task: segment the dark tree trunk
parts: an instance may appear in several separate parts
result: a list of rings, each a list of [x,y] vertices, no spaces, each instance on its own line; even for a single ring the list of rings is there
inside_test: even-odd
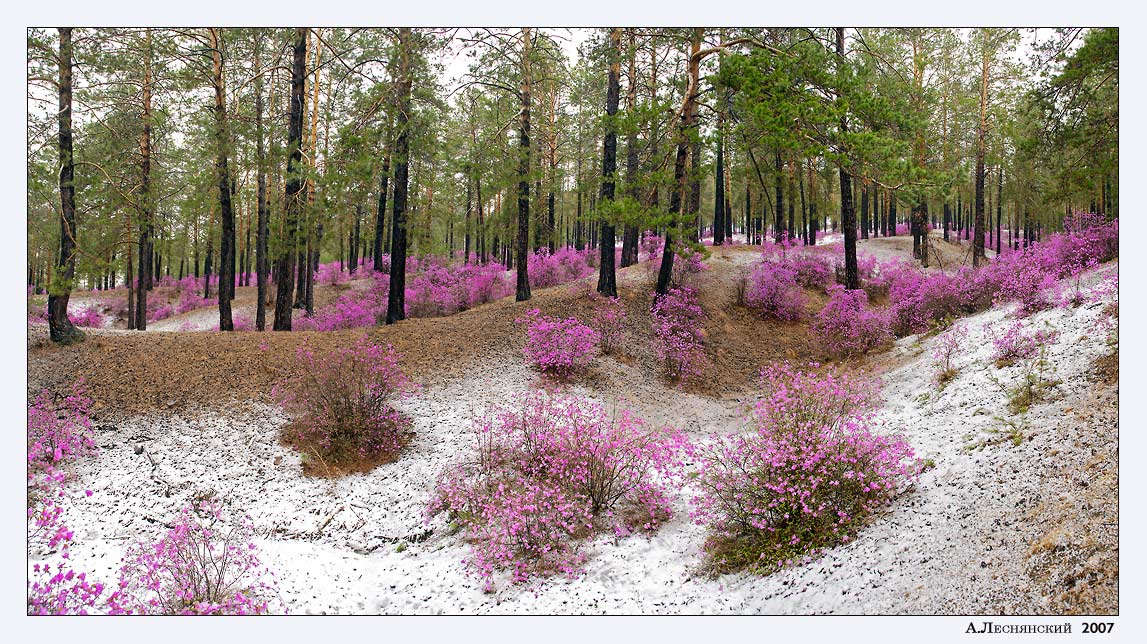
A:
[[[723,123],[723,116],[719,111],[718,116],[716,153],[715,165],[713,242],[714,246],[723,245],[725,240],[724,219],[726,213],[724,187],[724,156],[722,131]]]
[[[887,217],[888,236],[896,236],[897,214],[897,200],[894,192],[889,192],[889,205]]]
[[[383,264],[383,256],[385,248],[386,234],[386,220],[387,194],[390,171],[391,156],[388,150],[382,165],[375,225],[375,237],[372,251],[373,259],[373,271],[380,271]]]
[[[218,29],[213,28],[209,30],[211,38],[211,54],[213,65],[213,82],[215,99],[214,110],[214,118],[216,131],[216,160],[217,182],[220,197],[221,232],[219,278],[219,286],[218,291],[220,320],[219,327],[221,331],[233,331],[231,301],[234,297],[235,279],[235,244],[236,240],[234,215],[232,209],[232,183],[229,171],[227,149],[228,143],[221,35]]]
[[[700,167],[701,153],[702,148],[698,137],[693,143],[690,161],[690,175],[688,211],[691,216],[691,231],[689,237],[691,241],[695,243],[699,242],[701,231],[700,197],[702,184]]]
[[[637,181],[639,161],[638,155],[636,126],[631,124],[626,135],[626,167],[625,180],[627,188],[626,192],[634,204],[640,203],[640,197]],[[629,71],[627,91],[626,109],[629,115],[633,114],[636,107],[637,72],[636,67],[636,34],[634,28],[627,29],[629,50]],[[624,226],[620,267],[624,268],[638,262],[638,248],[640,232],[636,223],[629,221]]]
[[[59,190],[61,199],[60,240],[58,260],[54,268],[55,276],[51,281],[47,306],[50,335],[52,341],[62,344],[69,344],[83,340],[84,334],[70,322],[67,312],[75,271],[75,193],[72,130],[72,28],[59,28],[59,78],[58,147],[60,163]]]
[[[869,237],[869,193],[867,185],[862,185],[860,201],[861,203],[861,238],[867,240]]]
[[[951,216],[949,203],[945,200],[943,207],[943,238],[945,242],[949,241],[950,216]]]
[[[256,315],[255,325],[258,332],[266,329],[266,302],[268,286],[268,258],[269,206],[267,198],[267,185],[265,153],[263,135],[263,85],[262,74],[255,79],[256,142],[257,222],[255,259],[257,292]],[[261,71],[261,55],[262,31],[256,34],[255,49],[255,72]]]
[[[803,241],[806,246],[810,244],[809,235],[809,218],[807,213],[807,209],[804,186],[803,172],[798,172],[799,177],[798,184],[801,202],[802,234]]]
[[[277,331],[290,331],[292,327],[292,294],[294,290],[294,279],[296,258],[298,217],[302,207],[301,197],[303,181],[302,153],[301,149],[305,99],[307,28],[297,28],[293,52],[290,100],[290,111],[287,148],[288,154],[285,194],[284,239],[275,270],[275,279],[277,288],[273,329]]]
[[[208,234],[204,262],[204,298],[206,299],[210,297],[211,288],[210,279],[212,275],[213,268],[214,252],[212,231],[214,220],[214,213],[212,212],[210,223],[207,233]],[[141,266],[141,272],[144,270]]]
[[[577,191],[576,204],[575,231],[575,238],[574,245],[576,251],[583,251],[586,245],[585,238],[585,228],[583,218],[583,199],[580,187]]]
[[[292,307],[298,309],[303,309],[305,302],[305,294],[307,274],[307,269],[309,262],[311,239],[311,232],[309,223],[310,213],[306,213],[303,219],[302,239],[299,240],[296,252],[298,259],[296,265],[296,287]],[[304,180],[304,193],[306,190],[306,184]]]
[[[689,59],[687,64],[688,74],[688,82],[678,124],[678,141],[674,169],[674,187],[670,197],[670,206],[671,222],[666,228],[662,258],[655,287],[655,294],[662,295],[667,293],[672,272],[674,255],[672,232],[675,224],[679,222],[688,182],[687,174],[689,150],[689,143],[695,124],[696,99],[699,91],[699,75],[700,51],[704,28],[693,28]]]
[[[412,32],[410,28],[401,28],[398,37],[398,64],[396,80],[396,131],[394,155],[394,177],[391,252],[391,263],[386,324],[392,324],[405,318],[405,287],[407,242],[406,215],[408,191],[409,149],[409,118],[412,84]]]
[[[856,250],[857,240],[856,219],[852,199],[851,175],[841,165],[839,172],[841,199],[841,225],[843,229],[844,239],[845,267],[845,289],[858,289],[860,285],[858,272]],[[844,51],[844,35],[843,28],[836,28],[836,41],[837,53],[843,63]],[[840,124],[842,131],[847,131],[847,122],[842,115]]]
[[[477,251],[479,263],[483,265],[487,263],[488,259],[486,243],[486,229],[483,210],[483,201],[481,189],[481,178],[480,174],[475,179],[475,188],[477,203],[478,251]]]
[[[464,244],[464,265],[468,265],[470,260],[471,236],[471,221],[473,206],[473,185],[469,176],[467,176],[466,187],[466,206],[465,221]]]
[[[361,205],[356,204],[355,209],[354,221],[350,235],[349,244],[348,273],[353,276],[356,272],[359,264],[358,245],[358,238],[360,233]]]
[[[530,74],[531,36],[529,28],[523,28],[521,34],[522,38],[520,92],[519,91],[520,106],[518,168],[518,190],[517,199],[518,205],[516,261],[516,301],[525,301],[531,298],[528,270],[529,232],[529,188],[531,81]]]
[[[615,230],[611,220],[617,215],[610,208],[614,198],[615,186],[617,136],[616,116],[619,102],[619,84],[621,28],[611,28],[610,39],[611,43],[607,85],[606,114],[606,127],[603,147],[601,203],[607,214],[601,220],[601,240],[598,284],[597,291],[607,297],[616,297],[615,246]]]
[[[1001,253],[1002,209],[1002,192],[1003,172],[1002,165],[998,167],[997,184],[996,215],[996,251],[997,255]]]
[[[135,285],[133,254],[130,251],[126,253],[127,263],[125,275],[125,283],[127,290],[127,330],[135,330],[136,318],[135,310],[137,299],[137,289]]]
[[[774,177],[775,207],[774,222],[775,226],[774,237],[776,243],[781,243],[784,232],[784,199],[782,183],[783,162],[779,149],[775,151],[774,162]]]
[[[139,144],[141,177],[138,195],[140,218],[140,233],[138,241],[138,261],[141,268],[137,290],[138,296],[135,303],[135,318],[134,329],[146,331],[148,300],[146,292],[151,288],[150,271],[142,268],[151,266],[150,258],[152,217],[150,186],[151,170],[151,105],[152,93],[150,31],[146,31],[145,40],[145,52],[143,68],[142,96],[142,125]]]

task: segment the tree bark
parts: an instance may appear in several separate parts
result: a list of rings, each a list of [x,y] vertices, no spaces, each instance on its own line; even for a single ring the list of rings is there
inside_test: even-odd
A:
[[[522,47],[520,58],[520,84],[519,97],[520,101],[518,177],[518,204],[516,262],[516,301],[525,301],[531,298],[528,270],[529,236],[529,214],[530,125],[531,91],[531,66],[530,62],[532,41],[531,28],[521,28]]]
[[[687,63],[688,81],[678,121],[678,141],[674,169],[674,187],[670,199],[671,222],[666,229],[662,259],[655,288],[655,294],[662,295],[667,294],[675,255],[672,233],[679,221],[688,185],[688,162],[691,134],[695,124],[696,101],[699,90],[699,79],[700,51],[705,28],[693,28],[689,58]]]
[[[261,73],[255,80],[256,142],[257,219],[256,248],[255,254],[257,294],[256,315],[255,325],[258,332],[266,329],[266,302],[268,286],[268,270],[269,266],[267,254],[268,248],[269,208],[267,193],[267,182],[263,127],[263,81]],[[259,74],[261,70],[261,57],[262,31],[257,31],[254,49],[255,63],[255,73]]]
[[[227,146],[228,146],[221,34],[218,28],[210,28],[211,54],[213,66],[212,82],[215,96],[214,117],[216,132],[216,168],[220,202],[221,232],[218,298],[220,319],[219,327],[221,331],[230,331],[234,329],[232,320],[231,301],[234,297],[235,279],[235,229],[234,214],[232,210],[232,184],[228,166]]]
[[[141,85],[141,118],[142,124],[139,142],[140,156],[140,181],[137,197],[139,206],[140,224],[138,243],[138,262],[140,267],[150,266],[152,215],[150,187],[152,146],[151,141],[152,75],[151,52],[151,31],[145,30],[145,48],[143,66],[143,79]],[[146,291],[150,289],[150,271],[140,269],[137,288],[138,297],[135,303],[133,329],[138,330],[146,330],[148,301]]]
[[[607,85],[606,114],[606,123],[603,147],[601,201],[602,206],[606,211],[606,216],[601,219],[601,238],[599,272],[597,291],[607,297],[616,297],[615,246],[615,228],[612,221],[617,215],[610,207],[613,202],[615,191],[617,132],[616,118],[619,101],[620,50],[621,44],[621,29],[616,27],[610,31],[610,56]]]
[[[985,203],[984,203],[987,114],[989,71],[990,64],[986,32],[980,32],[984,40],[981,44],[981,86],[979,106],[980,110],[977,137],[976,163],[975,170],[975,203],[973,253],[973,266],[977,267],[986,259],[985,252]]]
[[[292,326],[292,296],[294,288],[298,217],[302,207],[303,168],[302,163],[302,137],[305,102],[307,28],[296,28],[296,38],[293,48],[289,122],[287,150],[288,154],[285,196],[284,239],[275,270],[277,289],[273,329],[277,331],[290,331]]]
[[[55,278],[51,281],[47,306],[50,337],[53,342],[68,344],[84,340],[84,334],[69,320],[67,312],[75,271],[75,193],[72,130],[72,28],[59,28],[59,78],[58,147],[60,163],[59,180],[59,190],[61,199],[60,242],[58,260],[54,268]]]
[[[634,205],[639,203],[640,197],[637,181],[638,164],[637,131],[636,125],[631,123],[626,135],[626,167],[625,180],[627,188],[626,192]],[[636,106],[637,73],[636,64],[636,29],[627,28],[629,52],[628,60],[629,66],[626,105],[627,114],[632,116]],[[620,266],[623,268],[638,263],[638,255],[639,232],[637,224],[627,220],[623,232],[622,249]],[[630,221],[633,217],[627,217]]]
[[[845,268],[845,289],[856,289],[860,288],[856,254],[857,236],[855,212],[852,201],[851,176],[842,165],[839,169],[839,175],[841,198],[841,224],[844,236]],[[844,29],[837,27],[836,32],[836,42],[837,54],[840,58],[840,63],[844,64]],[[842,115],[840,122],[841,131],[847,132],[847,119]]]
[[[413,34],[411,28],[400,28],[398,36],[398,64],[396,72],[396,133],[394,151],[394,177],[391,252],[391,263],[386,324],[392,324],[405,318],[405,287],[407,244],[406,213],[408,193],[409,147],[409,124],[412,84],[412,42]]]

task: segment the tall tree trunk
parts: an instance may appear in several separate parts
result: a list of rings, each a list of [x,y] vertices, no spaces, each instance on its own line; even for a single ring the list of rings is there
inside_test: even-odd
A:
[[[1001,164],[998,169],[997,182],[996,217],[996,252],[998,256],[1001,252],[1002,210],[1002,195],[1003,169]]]
[[[47,306],[50,337],[52,341],[62,344],[69,344],[83,340],[84,335],[68,318],[67,310],[75,273],[75,193],[72,130],[72,28],[59,28],[59,78],[58,147],[60,163],[59,180],[59,190],[61,199],[60,240],[58,260],[54,268],[55,276],[51,281]]]
[[[214,107],[214,119],[216,131],[216,168],[220,202],[221,232],[219,278],[219,286],[218,290],[220,322],[219,327],[221,331],[230,331],[234,329],[232,317],[231,302],[234,296],[235,280],[235,225],[232,207],[232,183],[228,167],[228,159],[227,148],[228,144],[222,50],[221,31],[216,28],[209,28],[213,69],[212,83],[214,87],[215,102]]]
[[[714,247],[723,245],[725,240],[725,231],[724,220],[726,212],[725,204],[724,181],[725,170],[724,165],[724,151],[722,130],[724,125],[722,112],[718,112],[715,169],[714,195],[713,240]]]
[[[129,250],[126,254],[127,263],[125,277],[125,282],[127,289],[127,330],[135,330],[137,318],[135,312],[137,297],[137,289],[134,274],[133,255]]]
[[[606,124],[603,148],[601,202],[607,214],[601,220],[601,239],[598,286],[597,291],[607,297],[616,297],[615,246],[615,228],[612,221],[617,215],[611,208],[615,193],[616,154],[617,148],[617,132],[616,115],[618,110],[620,89],[619,85],[621,45],[621,28],[613,27],[610,33],[610,50],[607,87],[606,114]]]
[[[145,30],[145,49],[143,65],[143,79],[141,85],[141,116],[142,124],[139,142],[140,156],[140,182],[137,197],[139,205],[140,227],[138,242],[138,262],[141,267],[134,312],[134,330],[146,330],[148,302],[146,291],[150,289],[150,271],[141,269],[146,266],[150,267],[152,212],[150,186],[152,145],[151,141],[152,71],[151,30]]]
[[[396,131],[394,151],[395,168],[394,173],[391,254],[391,264],[386,325],[405,319],[405,287],[407,243],[406,215],[408,191],[409,147],[409,119],[412,85],[413,34],[411,28],[400,28],[398,36],[398,62],[396,78]]]
[[[693,28],[689,57],[687,65],[688,75],[688,82],[678,120],[678,139],[674,169],[674,187],[670,199],[671,223],[667,224],[661,263],[655,288],[655,294],[662,295],[667,294],[675,255],[672,233],[679,221],[688,185],[688,161],[691,135],[695,124],[696,101],[699,90],[699,70],[701,45],[705,28]]]
[[[258,331],[266,330],[266,303],[268,287],[268,273],[269,265],[268,258],[269,206],[267,192],[267,182],[263,127],[263,81],[261,72],[261,49],[263,33],[260,29],[256,34],[254,53],[256,78],[255,84],[257,191],[256,275],[257,291],[256,316],[255,324]]]
[[[775,215],[774,219],[775,223],[775,242],[780,244],[785,233],[784,218],[784,197],[782,185],[783,162],[779,148],[775,151],[774,162],[774,180],[775,202]]]
[[[692,145],[692,150],[689,158],[690,160],[689,174],[691,178],[689,184],[689,196],[687,212],[691,215],[689,240],[695,243],[699,242],[701,233],[701,223],[700,200],[702,186],[700,169],[701,147],[700,140],[697,136]]]
[[[288,137],[287,148],[288,155],[285,194],[284,239],[275,270],[277,289],[273,329],[277,331],[290,331],[292,327],[292,295],[295,287],[294,283],[299,214],[302,208],[303,169],[302,154],[302,138],[305,103],[307,28],[296,28],[296,38],[293,49]]]
[[[358,245],[358,236],[360,232],[361,205],[356,204],[355,208],[354,221],[351,229],[349,241],[348,273],[353,276],[356,272],[359,264]]]
[[[521,32],[522,46],[520,62],[520,88],[519,92],[520,106],[518,168],[518,203],[516,265],[516,301],[530,300],[531,296],[528,273],[529,233],[529,184],[530,154],[531,54],[532,37],[530,28],[522,28]]]
[[[635,123],[630,123],[626,136],[626,170],[625,174],[626,192],[634,204],[639,203],[640,197],[637,181],[638,166],[639,162],[637,144],[637,128]],[[628,42],[628,60],[629,66],[627,83],[626,110],[628,116],[633,116],[636,106],[637,71],[636,64],[636,29],[627,28]],[[622,249],[620,266],[623,268],[637,263],[639,232],[637,224],[633,222],[631,217],[628,217],[623,232]]]
[[[842,165],[839,169],[839,175],[841,199],[841,224],[844,236],[845,266],[845,289],[858,289],[860,285],[858,272],[856,250],[857,240],[856,219],[852,199],[851,176]],[[844,65],[844,29],[837,27],[836,32],[836,47],[840,65]],[[841,116],[840,125],[842,131],[847,132],[847,122],[845,116]]]
[[[977,137],[975,176],[975,203],[973,253],[973,266],[978,267],[985,258],[985,202],[984,204],[986,139],[987,133],[987,111],[989,72],[989,54],[986,40],[987,34],[982,32],[983,39],[981,55],[981,81],[979,106],[980,110]]]
[[[380,271],[383,264],[383,256],[386,249],[386,219],[387,193],[390,173],[391,153],[389,148],[383,160],[379,187],[378,206],[375,224],[375,238],[373,248],[374,271]]]

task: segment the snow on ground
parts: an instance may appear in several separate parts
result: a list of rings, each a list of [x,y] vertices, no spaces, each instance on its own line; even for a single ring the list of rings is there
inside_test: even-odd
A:
[[[1039,613],[1047,598],[1035,596],[1024,568],[1040,503],[1071,493],[1047,484],[1044,475],[1074,452],[1094,452],[1097,446],[1064,434],[1065,402],[1091,386],[1085,374],[1092,360],[1110,350],[1095,327],[1103,305],[1088,303],[1077,309],[1054,309],[1034,315],[1028,323],[1059,328],[1060,339],[1047,349],[1062,383],[1058,399],[1032,408],[1024,422],[1008,413],[1005,393],[992,379],[1007,385],[1019,378],[1019,367],[994,368],[987,330],[1012,323],[1014,306],[1000,307],[960,321],[971,333],[955,364],[960,374],[939,393],[931,383],[931,338],[910,337],[898,341],[889,359],[896,365],[883,374],[885,403],[877,419],[884,431],[904,433],[921,457],[935,461],[916,486],[862,531],[854,542],[831,550],[808,564],[764,577],[731,574],[714,580],[697,575],[705,529],[688,521],[688,485],[676,497],[676,516],[655,533],[619,541],[605,535],[584,545],[589,558],[584,576],[515,588],[502,578],[492,594],[462,565],[469,548],[438,516],[426,523],[423,515],[439,471],[472,446],[472,420],[491,405],[508,402],[534,379],[517,355],[492,359],[460,380],[419,391],[399,405],[413,420],[416,436],[398,462],[337,480],[303,478],[299,456],[276,441],[285,418],[277,408],[251,404],[195,415],[138,417],[117,426],[98,426],[99,455],[77,464],[66,521],[75,530],[74,565],[110,582],[129,542],[156,538],[182,505],[195,496],[213,492],[254,520],[264,561],[275,571],[284,601],[292,613],[854,613]],[[603,357],[595,363],[611,384],[609,405],[621,399],[656,423],[672,422],[696,439],[739,430],[745,402],[689,395],[643,379],[635,369]],[[981,445],[1005,425],[1005,419],[1022,424],[1023,442]],[[1115,427],[1097,427],[1088,440],[1117,440]],[[633,387],[618,389],[613,383],[629,381]],[[576,384],[575,393],[592,394]]]

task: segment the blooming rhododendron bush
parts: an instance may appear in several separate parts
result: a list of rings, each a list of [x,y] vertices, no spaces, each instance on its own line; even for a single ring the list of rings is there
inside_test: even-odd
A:
[[[604,529],[620,538],[636,531],[653,531],[671,515],[666,484],[686,443],[680,435],[647,428],[644,422],[626,411],[610,412],[600,405],[578,397],[552,395],[539,391],[524,395],[515,408],[504,408],[478,421],[476,452],[442,473],[430,513],[448,512],[450,520],[463,527],[473,548],[467,566],[486,579],[486,589],[493,589],[494,573],[507,570],[514,582],[524,582],[535,576],[562,573],[575,577],[584,562],[579,540]]]
[[[411,384],[398,366],[399,356],[392,346],[373,345],[365,335],[351,346],[320,354],[305,345],[297,351],[300,369],[294,377],[275,391],[280,401],[295,417],[284,430],[284,440],[302,452],[305,464],[314,469],[376,463],[396,459],[410,429],[410,421],[392,406],[400,396],[411,389]]]
[[[213,499],[184,507],[174,524],[156,543],[138,542],[129,548],[119,573],[118,587],[108,599],[111,614],[164,615],[242,615],[284,611],[272,574],[260,562],[256,547],[253,543],[254,529],[248,518],[229,522],[224,516],[222,504]]]
[[[819,549],[850,540],[869,514],[886,505],[918,476],[919,465],[910,446],[900,437],[875,434],[870,427],[878,393],[876,384],[835,369],[821,369],[814,363],[803,369],[786,363],[766,367],[760,375],[764,393],[751,412],[751,431],[719,440],[699,449],[699,493],[694,499],[693,519],[711,530],[705,546],[713,572],[729,572],[742,569],[765,573],[803,559]]]
[[[65,522],[65,513],[68,496],[65,490],[69,464],[79,458],[93,454],[97,450],[92,434],[90,415],[91,402],[82,382],[78,382],[61,402],[57,403],[48,391],[43,391],[32,400],[28,408],[27,463],[28,503],[27,511],[29,555],[38,555],[42,560],[33,564],[29,575],[28,596],[28,614],[83,614],[96,611],[105,586],[89,577],[88,572],[75,570],[70,562],[69,549],[75,535]]]
[[[587,367],[594,357],[594,349],[601,338],[597,330],[582,323],[576,318],[564,319],[542,315],[538,309],[533,309],[514,321],[526,326],[527,342],[523,349],[526,356],[541,373],[567,379]]]
[[[869,308],[867,304],[867,294],[862,290],[848,290],[838,285],[834,285],[829,288],[830,301],[821,311],[811,325],[812,332],[824,349],[832,356],[852,356],[862,354],[890,341],[891,337],[886,318],[881,312]]]
[[[709,362],[704,350],[704,334],[702,323],[706,316],[697,299],[696,290],[686,287],[669,289],[666,295],[656,297],[651,314],[655,339],[654,346],[657,356],[663,363],[668,377],[675,382],[686,382],[700,377]]]

